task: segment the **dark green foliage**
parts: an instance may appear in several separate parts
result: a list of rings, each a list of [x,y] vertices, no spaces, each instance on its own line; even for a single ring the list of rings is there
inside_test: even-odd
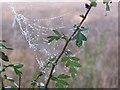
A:
[[[3,42],[0,42],[0,50],[5,49],[9,50],[13,50],[13,48],[10,48],[4,45]]]
[[[5,50],[13,50],[13,48],[10,48],[4,45],[4,42],[7,42],[4,40],[0,40],[0,58],[4,61],[8,62],[9,60],[8,56],[1,50],[7,49]]]
[[[109,0],[103,0],[103,5],[104,3],[106,7],[106,11],[110,11]]]
[[[98,4],[94,1],[95,2],[91,2],[91,5],[94,7],[98,6],[96,5]]]
[[[79,58],[75,57],[72,57],[66,56],[61,58],[61,62],[65,62],[67,68],[68,66],[69,68],[69,72],[73,78],[74,76],[75,78],[75,74],[77,74],[77,70],[76,67],[81,67],[80,63],[79,62]]]
[[[66,79],[70,78],[70,76],[63,74],[58,75],[60,76],[53,76],[52,75],[51,80],[55,81],[56,85],[56,87],[60,88],[64,88],[68,85],[69,85],[66,81]]]
[[[57,34],[54,36],[48,36],[47,38],[49,39],[48,42],[49,43],[55,40],[63,39],[67,41],[68,41],[68,37],[63,34],[62,36],[61,33],[56,30],[53,30],[54,34]]]
[[[3,52],[0,51],[0,58],[4,61],[8,62],[9,60],[8,56]]]
[[[20,78],[22,73],[20,69],[23,67],[23,64],[20,64],[16,63],[18,64],[13,64],[3,65],[2,70],[1,69],[0,74],[3,80],[2,83],[5,81],[8,81],[12,83],[14,85],[12,86],[4,86],[4,88],[16,88],[16,84],[17,85],[15,82],[15,80],[9,77],[5,74],[6,69],[10,67],[11,69],[12,67],[16,75],[18,75]],[[9,60],[8,56],[2,51],[5,50],[13,50],[13,48],[9,48],[6,46],[5,46],[4,42],[7,42],[4,40],[0,40],[0,57],[3,61],[8,62]],[[2,75],[2,73],[3,73],[3,74]]]
[[[58,78],[63,79],[71,78],[70,77],[70,76],[63,74],[62,74],[58,76]]]
[[[83,34],[79,31],[81,30],[78,30],[76,34],[72,39],[73,40],[77,41],[76,42],[76,44],[78,47],[82,46],[83,42],[83,41],[87,41],[87,37]]]

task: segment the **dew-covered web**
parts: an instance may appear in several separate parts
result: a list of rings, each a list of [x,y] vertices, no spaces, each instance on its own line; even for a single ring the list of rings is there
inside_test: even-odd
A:
[[[55,29],[56,29],[60,32],[68,35],[69,37],[73,31],[72,27],[73,23],[71,23],[71,20],[73,20],[75,16],[76,10],[75,8],[70,9],[62,8],[59,4],[43,3],[35,3],[31,2],[33,3],[10,3],[10,5],[12,12],[14,16],[13,21],[13,27],[15,26],[16,22],[19,24],[19,28],[22,32],[22,33],[25,37],[28,43],[30,48],[32,48],[35,53],[34,57],[35,55],[38,65],[39,63],[40,68],[42,68],[49,59],[48,57],[51,56],[58,55],[63,47],[64,43],[64,41],[55,41],[49,44],[47,38],[49,36],[54,34],[52,30]],[[73,18],[71,18],[72,16]]]

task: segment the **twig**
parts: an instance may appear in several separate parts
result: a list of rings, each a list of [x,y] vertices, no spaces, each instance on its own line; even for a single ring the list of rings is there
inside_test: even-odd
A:
[[[64,53],[65,50],[72,38],[72,37],[76,34],[77,30],[75,30],[68,40],[68,42],[67,40],[63,48],[63,49],[59,55],[55,62],[55,64],[53,64],[53,65],[50,72],[48,79],[46,83],[45,88],[47,88],[53,73],[53,71],[59,60]],[[80,23],[79,23],[78,27],[80,27],[83,23],[87,16],[92,6],[91,4],[87,11],[84,17]]]
[[[18,82],[19,88],[18,86],[18,90],[20,90],[21,84],[21,75],[19,75],[18,79],[19,78]]]
[[[1,76],[2,82],[1,81],[2,85],[2,90],[5,90],[4,85],[3,78]]]

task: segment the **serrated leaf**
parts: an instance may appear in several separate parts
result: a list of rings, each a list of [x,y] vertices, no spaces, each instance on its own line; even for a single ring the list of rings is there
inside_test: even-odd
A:
[[[110,11],[109,3],[106,3],[106,11]]]
[[[59,40],[60,38],[60,36],[48,36],[47,38],[49,39],[48,42],[49,43],[53,41],[54,40]]]
[[[58,80],[57,82],[62,84],[65,85],[70,85],[64,80]]]
[[[77,57],[71,57],[71,60],[76,61],[81,60]]]
[[[71,65],[75,67],[81,67],[80,63],[75,61],[71,61]]]
[[[5,54],[5,53],[0,51],[0,58],[4,61],[8,62],[9,60],[8,56],[6,55]]]
[[[14,50],[15,49],[6,47],[6,49],[10,50]]]
[[[63,74],[62,74],[57,77],[61,79],[66,79],[70,78],[70,76]]]
[[[14,70],[16,74],[17,75],[21,75],[23,73],[21,71],[15,68],[14,69]]]
[[[76,44],[78,47],[82,46],[82,42],[83,43],[81,39],[79,38],[77,38],[76,43]]]
[[[65,62],[69,60],[70,58],[66,56],[64,57],[62,57],[61,60],[63,62]]]
[[[56,81],[58,81],[58,78],[54,76],[53,77],[52,75],[51,80]]]
[[[23,64],[13,64],[13,67],[16,68],[22,68],[23,66]]]
[[[70,62],[69,59],[66,63],[66,67],[70,66]]]
[[[76,45],[79,47],[83,45],[82,44],[83,42],[81,41],[87,41],[87,39],[84,34],[83,35],[80,31],[80,29],[74,37],[76,41]]]
[[[106,11],[110,11],[109,0],[103,0],[103,5],[104,3],[106,7]]]
[[[62,84],[58,82],[56,84],[57,89],[58,88],[64,88],[63,84]]]
[[[13,50],[13,48],[9,48],[7,47],[2,43],[0,43],[0,50],[5,49],[9,50]]]
[[[78,72],[77,71],[72,65],[69,70],[69,73],[71,73],[71,76],[74,77],[76,76],[74,75]]]
[[[97,3],[95,2],[91,2],[91,5],[94,7],[98,6],[97,5]]]
[[[53,30],[53,31],[56,35],[61,36],[61,35],[57,30]]]
[[[87,39],[85,35],[81,33],[80,33],[79,37],[80,35],[80,37],[83,41],[87,41]]]

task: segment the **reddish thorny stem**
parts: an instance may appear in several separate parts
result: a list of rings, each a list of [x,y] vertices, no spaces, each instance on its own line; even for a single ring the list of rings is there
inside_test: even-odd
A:
[[[48,79],[46,83],[45,88],[48,88],[48,85],[52,76],[53,72],[53,71],[55,68],[55,67],[57,64],[59,60],[62,56],[64,53],[64,52],[72,38],[76,33],[78,30],[75,30],[68,40],[68,42],[67,40],[61,52],[53,65],[50,72]],[[86,18],[92,7],[92,5],[90,5],[84,17],[80,23],[79,23],[78,27],[82,27],[81,26]]]

